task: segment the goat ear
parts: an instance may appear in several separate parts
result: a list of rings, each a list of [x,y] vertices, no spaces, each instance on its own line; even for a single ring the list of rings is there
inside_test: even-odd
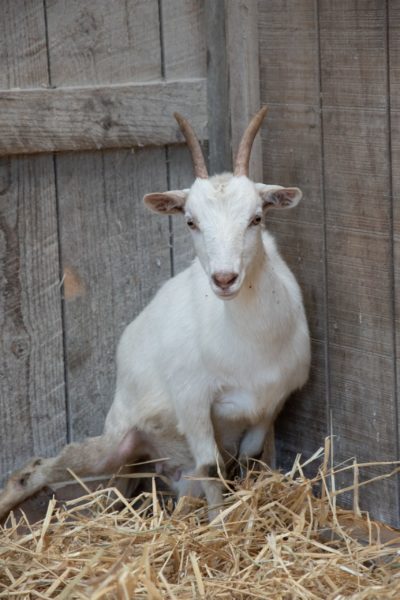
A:
[[[183,212],[185,203],[188,195],[189,190],[174,190],[169,192],[148,194],[144,196],[144,203],[149,209],[159,214],[175,214],[181,212]]]
[[[293,208],[299,203],[302,198],[302,193],[300,189],[295,187],[288,188],[269,186],[262,184],[255,184],[262,200],[264,211],[270,209],[282,209]]]

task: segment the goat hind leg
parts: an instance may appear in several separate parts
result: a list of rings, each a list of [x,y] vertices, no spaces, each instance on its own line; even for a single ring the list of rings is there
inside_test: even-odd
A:
[[[128,461],[141,453],[146,454],[146,442],[141,432],[131,428],[122,438],[108,435],[89,438],[81,443],[73,443],[66,446],[55,458],[34,458],[23,467],[12,474],[5,487],[0,493],[0,520],[17,505],[37,492],[46,485],[71,479],[70,469],[79,476],[89,476],[112,473]]]
[[[245,478],[246,472],[254,466],[254,461],[257,461],[257,458],[263,458],[264,456],[263,451],[271,425],[269,421],[265,420],[258,423],[248,428],[245,432],[240,443],[239,456],[239,463],[241,476]]]

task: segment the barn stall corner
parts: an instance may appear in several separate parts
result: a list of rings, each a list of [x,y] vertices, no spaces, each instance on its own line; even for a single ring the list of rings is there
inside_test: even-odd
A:
[[[184,225],[145,214],[142,195],[156,189],[181,188],[192,183],[192,163],[171,115],[177,110],[189,118],[206,149],[211,172],[229,169],[248,118],[264,103],[270,111],[252,153],[251,174],[256,181],[300,186],[305,198],[296,211],[271,216],[268,226],[302,287],[312,339],[313,361],[310,380],[303,390],[289,399],[275,427],[277,467],[289,473],[299,452],[305,463],[332,435],[337,486],[350,489],[337,500],[347,507],[354,507],[354,469],[339,470],[345,460],[366,466],[357,471],[358,483],[376,479],[359,490],[359,506],[374,518],[396,526],[400,524],[398,475],[386,476],[400,459],[398,414],[400,314],[399,103],[400,10],[397,2],[291,1],[148,0],[83,2],[3,0],[0,24],[0,227],[0,468],[2,479],[34,455],[51,456],[66,443],[100,433],[114,390],[114,359],[116,344],[125,326],[140,312],[164,281],[187,266],[193,255]]]

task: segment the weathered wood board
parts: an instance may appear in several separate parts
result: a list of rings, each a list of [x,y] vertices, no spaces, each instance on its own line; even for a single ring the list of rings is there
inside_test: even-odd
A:
[[[22,157],[0,160],[1,179],[5,183],[0,188],[0,319],[1,325],[0,350],[0,469],[3,476],[11,469],[33,455],[50,453],[59,449],[66,441],[66,428],[61,309],[59,277],[56,206],[53,182],[53,162],[51,156],[29,158]]]
[[[160,38],[158,14],[159,10],[158,0],[132,0],[127,1],[91,0],[46,0],[48,31],[49,61],[53,85],[95,84],[138,81],[152,81],[160,78]]]
[[[388,4],[388,45],[390,54],[389,59],[389,94],[387,101],[390,108],[389,121],[391,136],[390,140],[392,197],[393,231],[393,280],[394,302],[394,317],[395,321],[393,331],[395,346],[396,369],[395,373],[397,388],[397,414],[399,414],[400,390],[400,94],[400,4],[394,0],[390,0]],[[400,422],[397,422],[397,444],[399,447],[400,433]]]
[[[166,79],[202,78],[206,77],[206,50],[205,27],[205,4],[203,0],[163,0],[160,4],[161,30],[163,53],[163,73]]]
[[[264,183],[299,186],[305,195],[302,203],[293,211],[269,213],[267,224],[269,230],[276,235],[280,250],[295,274],[302,288],[313,341],[313,364],[309,383],[287,403],[276,427],[277,447],[278,451],[277,462],[279,467],[290,468],[296,454],[300,452],[308,456],[321,446],[327,433],[328,397],[326,352],[325,273],[324,218],[324,203],[322,179],[321,130],[319,107],[318,36],[314,2],[304,0],[296,4],[296,11],[290,4],[283,8],[281,2],[259,3],[260,70],[261,102],[269,106],[269,111],[263,130],[263,153]]]
[[[210,133],[209,154],[209,165],[210,175],[232,170],[231,133],[231,124],[229,84],[229,59],[227,55],[227,40],[225,0],[205,0],[205,6],[206,22],[205,31],[207,47],[207,79],[210,90],[208,94],[208,124]]]
[[[66,375],[71,439],[77,439],[100,432],[114,393],[115,379],[115,352],[117,341],[123,329],[149,300],[160,284],[170,276],[169,222],[146,213],[141,198],[153,185],[157,189],[167,189],[167,182],[164,149],[147,149],[136,153],[121,150],[57,156],[57,188],[60,216],[60,246],[63,273],[70,270],[84,290],[78,297],[68,297],[68,290],[64,285],[65,341]],[[161,53],[158,3],[154,0],[133,2],[129,9],[122,1],[111,4],[105,0],[98,2],[67,2],[55,0],[48,5],[49,39],[49,54],[52,84],[57,86],[119,84],[126,82],[143,82],[161,78]],[[68,19],[59,19],[63,10],[67,12]],[[140,23],[145,31],[139,33]]]
[[[56,203],[54,187],[54,164],[51,156],[4,158],[0,160],[0,433],[0,486],[8,472],[35,454],[49,454],[60,449],[66,439],[66,426],[63,355]],[[0,90],[12,87],[24,88],[48,83],[48,73],[43,3],[10,0],[2,3],[0,25]]]
[[[321,77],[323,104],[323,126],[324,180],[326,203],[326,237],[328,268],[327,312],[328,316],[331,404],[333,431],[336,437],[336,460],[343,460],[355,455],[359,461],[399,459],[397,445],[393,443],[397,436],[394,371],[392,261],[389,135],[387,97],[387,17],[385,5],[375,0],[362,9],[356,1],[335,3],[335,11],[327,0],[320,3]],[[375,516],[383,520],[399,514],[399,491],[396,478],[370,487],[362,506],[372,510]],[[382,471],[371,469],[370,474],[376,474]]]
[[[201,0],[196,0],[189,2],[185,0],[164,0],[161,5],[162,40],[163,48],[163,73],[166,79],[185,78],[190,76],[205,77],[207,72],[206,59],[205,18],[205,3]],[[176,274],[188,266],[194,257],[193,247],[190,232],[181,215],[170,218],[171,245],[171,274]],[[190,187],[194,179],[193,168],[190,154],[186,146],[176,145],[167,147],[167,173],[169,189],[184,189]],[[207,161],[207,146],[202,146]],[[204,123],[209,122],[206,116]]]
[[[144,149],[139,151],[105,151],[101,153],[67,154],[57,157],[57,176],[59,203],[60,242],[64,280],[65,330],[67,377],[71,434],[76,439],[101,432],[105,416],[112,401],[115,384],[115,347],[124,328],[148,302],[170,273],[169,236],[168,220],[146,213],[141,199],[147,191],[149,180],[158,189],[164,189],[167,184],[163,150]]]
[[[379,0],[370,0],[361,4],[357,1],[337,0],[333,3],[328,0],[322,0],[319,4],[319,26],[322,91],[324,106],[363,108],[386,108],[387,90],[386,34],[387,18],[385,4]]]
[[[186,227],[146,213],[141,200],[146,192],[170,187],[171,183],[184,187],[192,182],[191,156],[183,145],[133,150],[120,147],[156,146],[183,141],[171,113],[179,111],[190,119],[200,139],[207,139],[206,52],[203,3],[199,0],[181,1],[134,0],[127,2],[46,0],[47,2],[5,2],[0,41],[0,53],[6,66],[0,85],[0,104],[2,108],[0,154],[76,150],[80,152],[21,159],[3,159],[1,166],[1,225],[0,245],[5,297],[21,291],[21,305],[14,308],[26,320],[32,311],[41,317],[27,331],[35,333],[35,342],[13,331],[9,307],[15,300],[14,295],[6,301],[2,343],[2,399],[12,398],[1,413],[7,433],[1,436],[6,448],[2,455],[2,474],[35,452],[47,453],[59,448],[63,441],[100,432],[114,391],[116,343],[124,327],[141,310],[168,276],[190,263],[192,252]],[[30,239],[31,229],[42,215],[46,215],[46,244],[39,236]],[[16,252],[21,254],[21,277],[15,290],[7,281],[17,259]],[[40,355],[35,343],[47,337],[51,340]],[[28,411],[35,420],[48,411],[39,427],[28,422]],[[24,428],[26,441],[24,449],[14,447],[20,442]],[[32,225],[21,224],[20,215],[28,215]],[[21,244],[27,227],[26,239],[36,250]],[[50,410],[47,398],[62,398],[53,405]],[[82,152],[101,148],[117,148],[112,151]],[[32,279],[23,273],[28,266],[32,269]],[[35,204],[29,205],[30,194],[36,193]],[[47,293],[34,291],[45,284]],[[13,424],[16,414],[24,416]],[[54,286],[47,283],[54,276]]]
[[[200,139],[206,139],[207,107],[206,79],[202,78],[163,82],[120,84],[84,87],[62,87],[55,89],[35,89],[12,91],[0,91],[0,108],[2,115],[0,126],[0,154],[12,154],[109,148],[139,147],[172,143],[183,140],[173,116],[174,111],[187,115]]]
[[[260,108],[259,48],[258,27],[258,4],[252,0],[225,0],[226,44],[228,58],[230,123],[231,139],[230,145],[233,159],[235,159],[241,138],[251,118]],[[249,177],[256,181],[262,181],[262,163],[261,138],[258,134],[253,144],[249,167]]]
[[[357,456],[358,460],[399,460],[400,322],[400,7],[397,1],[300,0],[296,2],[237,0],[96,0],[3,0],[0,24],[0,154],[16,153],[0,159],[0,478],[34,453],[54,453],[65,441],[99,433],[114,390],[116,343],[125,325],[141,310],[165,279],[189,265],[194,252],[184,219],[163,219],[145,212],[141,198],[146,192],[188,187],[193,180],[191,159],[171,114],[177,109],[191,120],[200,138],[204,140],[212,171],[228,168],[246,123],[261,102],[269,104],[269,114],[262,132],[263,162],[258,139],[252,156],[252,173],[267,183],[301,186],[305,198],[297,210],[269,214],[267,223],[302,287],[312,335],[313,361],[310,382],[289,400],[277,426],[278,466],[289,468],[296,453],[312,454],[333,432],[336,462]],[[378,482],[363,494],[363,507],[371,509],[373,516],[400,525],[398,480]],[[380,474],[373,467],[367,475]]]
[[[321,444],[325,435],[333,432],[336,462],[356,456],[359,461],[398,460],[398,422],[396,360],[399,348],[399,273],[397,180],[399,145],[398,100],[396,94],[399,48],[398,42],[399,12],[395,2],[389,2],[388,8],[378,0],[365,3],[304,0],[294,6],[282,8],[281,2],[259,3],[261,99],[271,105],[270,118],[264,130],[264,176],[268,183],[295,184],[303,189],[305,196],[300,208],[287,215],[272,218],[271,227],[278,237],[282,249],[302,285],[313,339],[314,354],[311,380],[304,391],[290,400],[282,416],[278,430],[278,447],[284,464],[298,451],[312,452]],[[376,517],[400,524],[398,481],[394,479],[371,486],[363,495],[364,504]],[[379,474],[382,470],[371,468],[367,476]]]

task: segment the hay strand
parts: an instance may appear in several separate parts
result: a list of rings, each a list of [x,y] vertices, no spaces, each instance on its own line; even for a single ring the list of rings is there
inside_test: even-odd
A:
[[[400,532],[372,521],[359,510],[364,482],[359,481],[360,465],[354,462],[334,469],[329,458],[330,441],[309,460],[302,464],[301,455],[297,457],[290,472],[285,475],[265,468],[251,473],[241,482],[226,482],[226,499],[220,515],[211,526],[207,523],[204,502],[193,499],[181,499],[174,505],[170,499],[157,492],[155,475],[151,474],[151,490],[135,499],[134,507],[114,487],[87,493],[78,501],[70,500],[65,507],[51,499],[44,520],[29,527],[27,518],[11,515],[0,532],[0,598],[90,599],[94,600],[143,598],[180,600],[191,599],[247,599],[256,598],[338,600],[350,598],[354,600],[393,599],[400,597]],[[353,491],[354,513],[335,506],[341,491],[337,485],[336,474],[345,468],[353,472],[353,484],[344,489]],[[304,468],[314,461],[321,461],[316,477],[309,479],[304,475]],[[396,473],[399,467],[392,463],[386,465],[390,473]],[[377,462],[366,466],[378,467]]]

